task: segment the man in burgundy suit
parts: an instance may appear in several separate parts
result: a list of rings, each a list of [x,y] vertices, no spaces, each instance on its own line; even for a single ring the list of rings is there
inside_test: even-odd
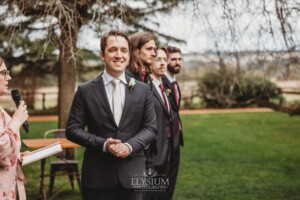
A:
[[[173,146],[171,158],[170,176],[169,178],[170,184],[168,192],[169,198],[167,199],[172,199],[174,193],[179,166],[180,160],[180,146],[183,146],[182,124],[180,118],[179,113],[181,97],[180,88],[176,80],[176,74],[179,73],[182,66],[182,58],[181,51],[178,47],[167,46],[168,56],[168,62],[167,71],[162,78],[163,84],[164,82],[164,87],[170,89],[171,91],[170,95],[168,96],[172,111],[172,128]]]
[[[126,34],[118,30],[112,30],[102,36],[101,41],[101,49],[100,56],[105,63],[105,71],[95,79],[83,84],[79,86],[74,97],[68,120],[66,131],[66,135],[68,139],[85,147],[84,157],[82,167],[82,196],[84,200],[141,200],[142,196],[141,192],[134,190],[133,179],[144,173],[145,167],[144,148],[154,141],[156,136],[156,118],[150,88],[146,84],[129,78],[125,73],[125,69],[129,61],[129,51],[130,49],[129,40]]]

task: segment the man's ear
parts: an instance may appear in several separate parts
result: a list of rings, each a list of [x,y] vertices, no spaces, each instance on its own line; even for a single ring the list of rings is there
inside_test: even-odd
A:
[[[104,54],[101,50],[99,54],[99,55],[102,60],[106,60],[104,58]]]

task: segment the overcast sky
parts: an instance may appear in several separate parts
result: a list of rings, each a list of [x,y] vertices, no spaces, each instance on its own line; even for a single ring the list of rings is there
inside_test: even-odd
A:
[[[156,14],[153,18],[160,26],[152,26],[153,29],[181,39],[186,40],[186,44],[178,44],[173,42],[161,40],[166,44],[178,46],[182,49],[184,53],[201,53],[210,50],[215,50],[215,42],[217,42],[220,50],[232,51],[241,50],[281,50],[285,48],[284,42],[280,30],[279,21],[274,14],[274,0],[266,0],[266,8],[271,14],[267,16],[262,15],[260,8],[261,0],[253,0],[250,6],[243,1],[236,1],[232,8],[235,18],[230,21],[224,18],[224,13],[221,5],[212,4],[210,0],[202,0],[196,10],[194,5],[188,4],[182,5],[175,9],[170,13],[166,14]],[[84,47],[94,51],[99,51],[99,33],[94,33],[88,30],[83,30],[79,37],[79,47]],[[290,21],[296,33],[300,31],[300,25],[299,18],[296,17]],[[300,34],[293,34],[293,38],[296,44],[300,44]],[[270,34],[270,27],[273,28],[274,39]],[[123,28],[117,21],[115,24],[118,28]],[[267,19],[271,19],[271,25],[269,22]],[[234,35],[234,40],[231,39]]]
[[[209,47],[203,45],[205,42],[205,40],[202,33],[202,37],[197,37],[200,35],[198,31],[199,31],[199,24],[192,24],[191,21],[192,16],[185,10],[179,9],[175,9],[171,13],[165,14],[156,14],[153,18],[155,22],[159,22],[159,26],[152,26],[153,29],[186,41],[186,44],[180,44],[163,40],[161,40],[164,44],[168,44],[173,45],[180,46],[184,52],[196,52],[205,50]],[[100,40],[99,38],[99,34],[92,31],[88,29],[82,29],[82,31],[79,35],[79,41],[78,43],[79,47],[87,48],[94,51],[100,51],[99,44]],[[121,26],[117,21],[115,26],[122,29],[122,24]],[[124,27],[124,28],[126,32],[126,28]]]

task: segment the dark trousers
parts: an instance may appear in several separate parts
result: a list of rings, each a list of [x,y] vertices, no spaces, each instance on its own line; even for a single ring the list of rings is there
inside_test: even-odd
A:
[[[119,182],[114,188],[110,189],[94,189],[82,188],[82,196],[83,200],[142,200],[142,192],[124,188]]]
[[[144,191],[143,194],[143,200],[172,200],[174,193],[179,169],[180,157],[180,147],[176,148],[171,150],[173,151],[169,151],[173,153],[168,156],[168,161],[162,165],[153,167],[155,171],[159,174],[161,174],[166,175],[166,176],[169,180],[169,187],[164,191]]]
[[[172,200],[174,194],[177,178],[178,173],[179,169],[180,159],[180,147],[173,149],[172,156],[172,162],[170,163],[169,174],[169,183],[170,183],[169,187],[166,192],[166,196],[165,200]]]

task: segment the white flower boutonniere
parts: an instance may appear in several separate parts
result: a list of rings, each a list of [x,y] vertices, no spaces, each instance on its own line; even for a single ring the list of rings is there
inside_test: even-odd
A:
[[[136,84],[136,80],[134,78],[130,78],[130,80],[128,86],[129,91],[131,92],[134,88]]]

